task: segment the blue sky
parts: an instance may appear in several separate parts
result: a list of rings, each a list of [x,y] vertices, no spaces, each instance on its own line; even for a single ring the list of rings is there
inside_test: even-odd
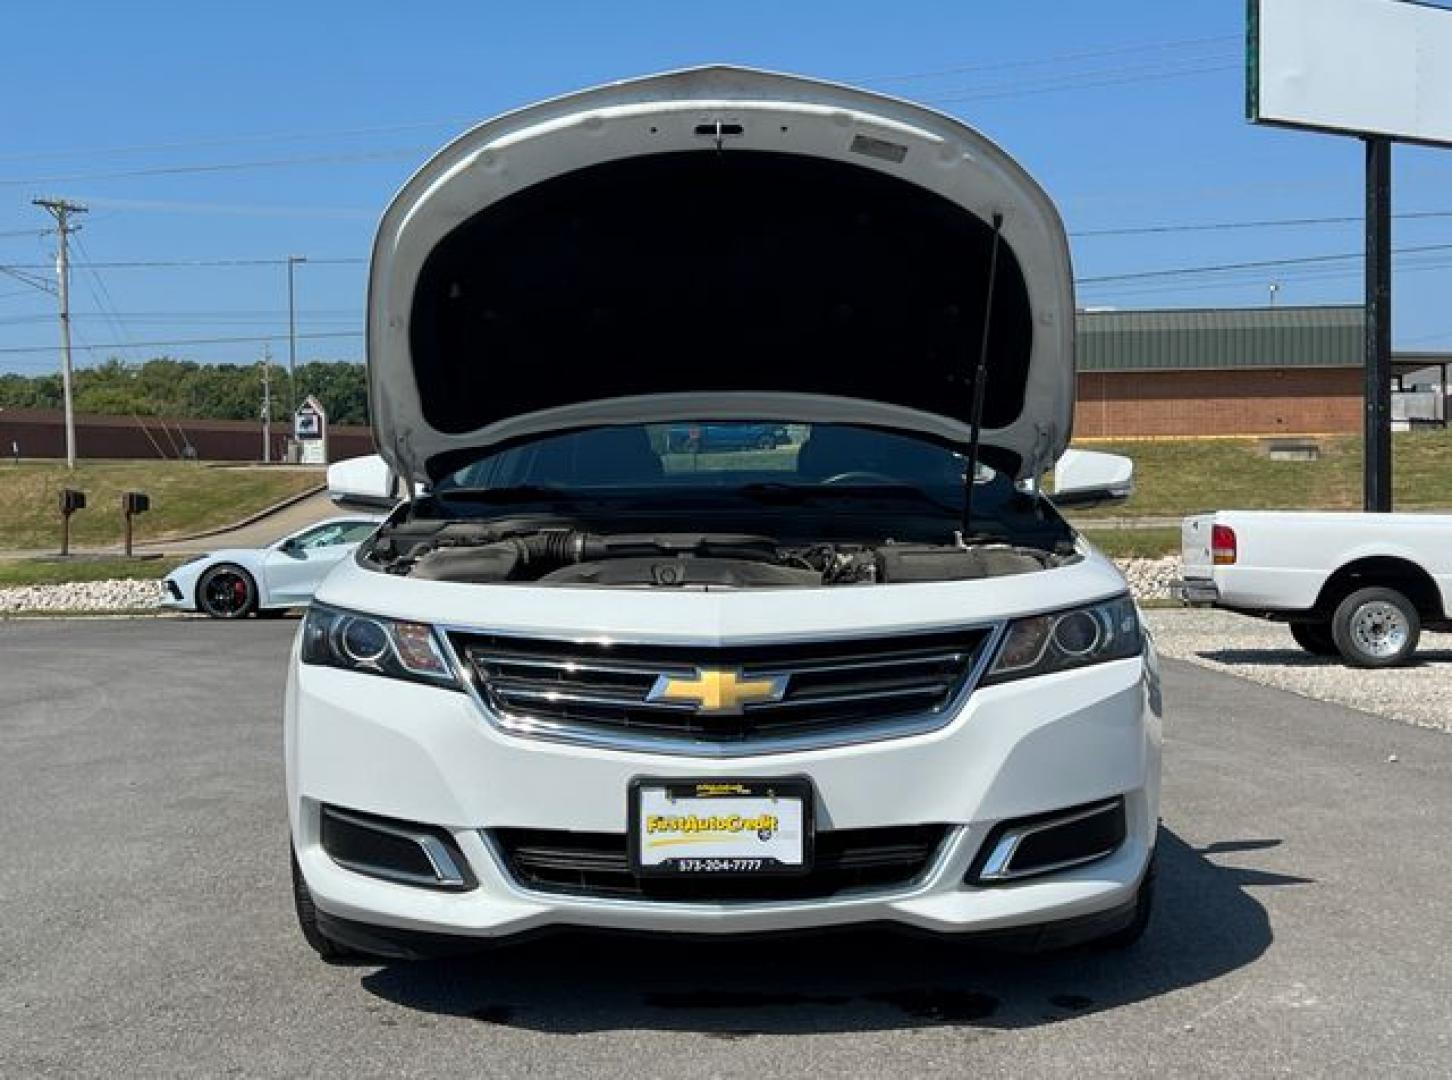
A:
[[[1031,169],[1060,204],[1073,237],[1076,275],[1088,279],[1172,268],[1358,252],[1363,241],[1360,222],[1101,236],[1102,230],[1359,216],[1362,203],[1362,146],[1350,139],[1253,127],[1243,119],[1243,0],[1045,0],[861,3],[427,3],[134,3],[7,4],[0,81],[0,263],[46,278],[54,242],[32,197],[57,194],[87,203],[76,263],[312,259],[297,270],[299,359],[360,359],[366,256],[374,222],[395,189],[428,153],[474,121],[544,96],[620,77],[707,61],[737,62],[848,81],[933,103],[987,132]],[[166,353],[204,360],[253,361],[269,336],[274,358],[286,356],[286,271],[279,265],[78,268],[72,281],[79,363]],[[1124,307],[1261,305],[1278,281],[1280,303],[1358,302],[1362,288],[1358,261],[1081,285],[1080,304]],[[1398,261],[1395,319],[1398,348],[1452,349],[1452,250],[1409,255]],[[1398,220],[1396,246],[1452,245],[1452,153],[1399,146],[1394,155],[1396,211],[1450,215]],[[0,371],[55,371],[53,297],[0,273]],[[145,342],[216,338],[247,341],[148,347]]]

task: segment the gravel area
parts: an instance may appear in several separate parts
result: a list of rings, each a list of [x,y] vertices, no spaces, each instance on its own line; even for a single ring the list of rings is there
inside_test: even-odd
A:
[[[1162,600],[1170,599],[1170,583],[1180,575],[1180,560],[1178,556],[1168,556],[1157,559],[1137,558],[1116,560],[1117,564],[1128,580],[1133,593],[1139,601]]]
[[[1270,686],[1409,723],[1452,733],[1452,634],[1424,632],[1414,665],[1390,670],[1366,670],[1347,667],[1338,660],[1311,656],[1294,643],[1286,625],[1209,609],[1153,609],[1145,613],[1162,656],[1181,659]]]
[[[0,589],[0,613],[35,612],[94,612],[157,608],[162,597],[162,586],[158,580],[109,580],[105,581],[36,586],[25,586]]]

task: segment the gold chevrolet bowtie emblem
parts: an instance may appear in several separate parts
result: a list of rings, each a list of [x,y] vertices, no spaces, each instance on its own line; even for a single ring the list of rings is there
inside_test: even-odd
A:
[[[747,704],[779,701],[785,694],[788,678],[784,675],[745,679],[736,669],[698,669],[693,676],[660,675],[646,698],[650,702],[695,703],[698,712],[719,715],[739,714]]]

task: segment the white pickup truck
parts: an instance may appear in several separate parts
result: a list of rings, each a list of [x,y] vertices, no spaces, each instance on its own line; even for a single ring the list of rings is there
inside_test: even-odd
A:
[[[1183,578],[1174,587],[1178,599],[1286,622],[1299,646],[1316,655],[1341,655],[1348,664],[1360,667],[1388,667],[1407,662],[1416,649],[1422,628],[1452,630],[1452,515],[1239,511],[1223,511],[1184,518],[1182,525]]]

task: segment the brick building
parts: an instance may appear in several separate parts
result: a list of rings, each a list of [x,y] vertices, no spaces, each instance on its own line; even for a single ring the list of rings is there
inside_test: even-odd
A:
[[[235,461],[262,460],[261,430],[258,422],[76,414],[77,453],[81,459],[180,459],[188,457],[212,461]],[[63,413],[59,410],[0,408],[0,457],[10,457],[16,447],[24,458],[65,458],[65,434]],[[329,425],[328,447],[331,460],[341,460],[374,452],[371,430],[365,426]],[[284,458],[289,427],[283,423],[271,425],[271,458],[277,462]]]
[[[1364,315],[1360,305],[1239,309],[1194,309],[1089,311],[1078,315],[1078,395],[1074,434],[1081,439],[1168,436],[1352,434],[1362,431]],[[258,460],[261,436],[257,423],[81,415],[77,417],[78,449],[83,458],[177,458],[187,445],[206,460]],[[14,440],[25,457],[63,457],[64,430],[58,410],[0,409],[0,455],[8,456]],[[373,451],[368,427],[331,426],[330,455],[335,461]],[[1441,371],[1442,394],[1448,393],[1446,355],[1410,354],[1398,358],[1397,370]],[[274,460],[282,458],[285,426],[274,425]]]
[[[1357,433],[1362,429],[1364,313],[1360,305],[1239,309],[1189,309],[1082,312],[1078,318],[1078,395],[1075,422],[1076,438]]]

